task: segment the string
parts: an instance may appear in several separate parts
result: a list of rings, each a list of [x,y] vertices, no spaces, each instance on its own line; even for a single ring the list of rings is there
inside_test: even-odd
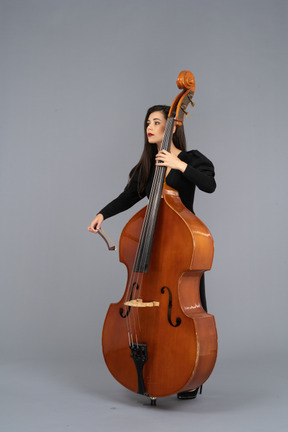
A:
[[[153,238],[152,240],[151,236],[155,228],[157,212],[157,208],[160,203],[161,194],[165,172],[167,167],[156,166],[155,172],[151,189],[148,208],[146,212],[144,224],[144,228],[143,232],[146,238],[144,239],[143,252],[140,257],[140,261],[139,266],[141,269],[145,268],[145,262],[147,263],[149,256],[149,246],[151,249]],[[164,149],[166,150],[170,145],[173,125],[173,118],[168,120],[165,133],[161,150]],[[154,214],[154,217],[150,216]]]
[[[143,223],[138,246],[134,261],[133,268],[130,278],[125,303],[129,299],[134,300],[135,291],[138,290],[138,295],[136,298],[140,299],[142,288],[142,282],[144,273],[148,272],[149,262],[153,244],[153,240],[157,219],[159,209],[164,178],[167,167],[156,166],[150,193],[149,201]],[[140,340],[142,344],[141,326],[138,307],[130,306],[126,306],[125,312],[128,338],[128,342],[130,346],[134,344],[134,334],[137,348]],[[167,120],[163,141],[160,149],[169,151],[170,147],[173,127],[174,123],[174,119],[172,117]],[[138,322],[139,336],[137,330],[137,324]]]
[[[153,243],[153,236],[155,229],[161,197],[162,188],[165,174],[167,167],[156,166],[155,174],[153,180],[149,201],[147,216],[147,218],[145,214],[145,237],[144,241],[143,254],[141,253],[140,268],[145,268],[149,263],[149,255],[150,255]],[[174,119],[170,117],[167,122],[165,133],[161,149],[167,150],[170,146]]]
[[[137,279],[132,282],[132,277],[130,281],[130,289],[127,296],[132,299],[131,292],[134,286],[138,286],[138,299],[141,295],[142,283],[140,283],[139,277],[143,280],[143,274],[140,276],[139,271],[144,270],[149,258],[149,241],[151,246],[152,241],[151,237],[155,228],[157,212],[160,202],[160,193],[162,190],[163,183],[166,167],[157,166],[155,172],[148,205],[144,221],[141,232],[140,241],[138,247],[137,253],[135,258],[133,271],[131,277],[137,272]],[[130,315],[127,320],[128,333],[132,334],[130,339],[128,334],[128,340],[133,342],[133,331],[132,327],[134,327],[134,331],[137,345],[138,345],[138,341],[135,317],[135,311],[137,315],[140,334],[141,332],[141,327],[139,317],[138,308],[130,307],[130,314],[132,313],[133,319],[133,323],[132,325]],[[170,146],[172,133],[173,122],[168,119],[168,123],[166,127],[165,133],[161,149],[168,150]],[[154,222],[155,223],[151,224],[151,217]],[[137,267],[137,260],[138,264],[139,270]],[[152,217],[154,213],[154,218]],[[126,313],[128,313],[127,309]]]

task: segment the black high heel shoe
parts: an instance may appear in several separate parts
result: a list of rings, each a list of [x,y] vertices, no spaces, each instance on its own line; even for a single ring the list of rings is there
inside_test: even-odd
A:
[[[181,392],[177,394],[177,398],[183,400],[194,399],[198,396],[197,395],[200,388],[200,395],[202,392],[202,386],[199,387],[191,391]]]

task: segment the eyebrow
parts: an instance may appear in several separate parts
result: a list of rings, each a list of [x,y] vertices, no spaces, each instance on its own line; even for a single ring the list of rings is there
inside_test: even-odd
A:
[[[162,120],[158,118],[154,118],[151,120],[157,120],[161,121]],[[148,118],[147,122],[150,121]]]

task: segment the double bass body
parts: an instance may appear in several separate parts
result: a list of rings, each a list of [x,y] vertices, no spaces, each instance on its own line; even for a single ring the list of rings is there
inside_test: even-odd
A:
[[[216,360],[217,350],[217,334],[214,317],[202,308],[199,291],[199,283],[203,272],[211,268],[214,249],[212,236],[206,226],[182,204],[177,192],[164,184],[158,215],[150,261],[149,272],[140,275],[141,286],[137,283],[131,284],[135,256],[139,242],[146,209],[145,208],[136,213],[123,229],[120,240],[120,261],[126,265],[128,273],[128,282],[123,298],[117,303],[110,305],[104,324],[102,339],[103,354],[108,368],[117,381],[132,391],[156,397],[168,396],[183,391],[189,391],[203,384],[212,372]],[[132,321],[137,328],[137,334],[147,348],[145,361],[140,368],[136,368],[127,337],[127,320]],[[139,299],[146,307],[137,306]],[[139,383],[142,379],[142,388]]]

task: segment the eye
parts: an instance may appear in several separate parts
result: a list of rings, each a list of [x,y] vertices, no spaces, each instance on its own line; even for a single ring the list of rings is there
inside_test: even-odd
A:
[[[155,125],[159,125],[161,123],[159,121],[155,121]]]

